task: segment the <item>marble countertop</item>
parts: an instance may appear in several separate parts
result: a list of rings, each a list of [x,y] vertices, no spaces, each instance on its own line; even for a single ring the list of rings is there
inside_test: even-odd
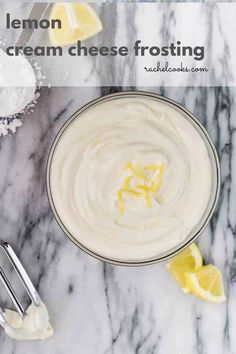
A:
[[[33,112],[25,116],[23,126],[14,134],[0,138],[0,220],[1,238],[11,243],[48,307],[55,332],[54,336],[44,342],[16,342],[5,336],[4,332],[0,329],[0,354],[188,354],[236,354],[236,244],[235,240],[236,228],[235,198],[236,194],[236,119],[236,88],[227,86],[218,87],[186,86],[186,82],[178,87],[158,86],[153,79],[150,85],[140,86],[140,80],[135,81],[134,73],[122,77],[122,63],[118,61],[107,67],[107,82],[112,79],[111,74],[117,77],[118,87],[101,86],[99,78],[87,87],[62,87],[42,88],[39,100]],[[159,93],[176,100],[195,113],[207,128],[215,143],[220,157],[222,174],[221,194],[218,208],[208,227],[198,239],[199,246],[207,263],[214,263],[222,270],[227,297],[227,303],[216,305],[204,302],[189,295],[183,295],[167,271],[164,263],[138,268],[129,268],[112,266],[93,259],[75,246],[66,238],[55,221],[49,206],[46,192],[45,173],[48,153],[54,137],[62,125],[72,113],[84,104],[95,98],[109,93],[128,89],[147,90]],[[221,68],[217,81],[221,76],[226,84],[231,74],[230,67],[231,61],[228,51],[229,28],[216,10],[213,25],[208,28],[215,33],[220,43],[213,72],[218,72],[216,68]],[[161,27],[166,38],[173,38],[175,18],[171,5]],[[5,303],[4,292],[0,286],[1,303]],[[98,61],[94,64],[98,75],[100,66],[102,61]],[[126,69],[135,64],[131,61],[126,63]],[[24,301],[23,292],[18,290]],[[119,26],[120,19],[114,23]],[[116,34],[112,31],[110,38]],[[168,23],[172,26],[169,32]]]
[[[161,89],[150,87],[149,90],[175,99],[194,112],[208,129],[215,143],[220,156],[222,173],[222,187],[219,207],[207,229],[198,241],[205,260],[214,263],[222,270],[228,300],[226,304],[216,305],[204,302],[189,295],[183,295],[166,270],[164,263],[140,268],[125,268],[108,265],[92,258],[81,251],[66,238],[55,222],[47,200],[45,181],[45,171],[48,152],[55,135],[63,123],[77,108],[94,98],[121,89],[113,88],[76,88],[55,88],[42,90],[40,99],[32,114],[25,117],[23,126],[14,134],[0,139],[0,219],[1,237],[10,242],[22,261],[48,307],[55,330],[54,336],[43,342],[15,342],[5,336],[4,332],[0,331],[1,354],[63,354],[67,353],[74,354],[112,354],[154,353],[169,354],[236,354],[236,341],[235,337],[236,323],[235,311],[236,307],[235,218],[235,138],[236,88],[169,88]]]

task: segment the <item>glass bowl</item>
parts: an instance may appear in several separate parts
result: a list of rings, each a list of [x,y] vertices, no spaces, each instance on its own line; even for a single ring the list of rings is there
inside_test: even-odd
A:
[[[60,227],[72,242],[81,249],[90,255],[98,259],[115,265],[128,266],[139,266],[148,265],[169,259],[185,249],[187,247],[203,232],[210,220],[216,207],[219,196],[220,188],[220,166],[218,156],[214,145],[207,131],[195,116],[183,106],[173,100],[154,93],[139,91],[127,91],[129,92],[124,92],[112,94],[98,98],[87,104],[74,113],[62,127],[56,137],[53,143],[49,154],[47,166],[47,189],[49,201],[51,207],[54,215]],[[139,260],[126,261],[108,258],[89,249],[79,241],[80,240],[70,233],[63,223],[57,211],[56,206],[54,203],[51,188],[51,180],[50,182],[51,167],[54,154],[60,139],[70,125],[83,114],[91,108],[104,102],[126,98],[136,98],[140,96],[146,98],[153,99],[158,101],[164,103],[180,113],[194,126],[202,138],[207,149],[211,166],[212,180],[211,187],[211,191],[208,203],[204,213],[199,222],[193,229],[186,238],[175,247],[161,253],[158,253],[155,257]]]

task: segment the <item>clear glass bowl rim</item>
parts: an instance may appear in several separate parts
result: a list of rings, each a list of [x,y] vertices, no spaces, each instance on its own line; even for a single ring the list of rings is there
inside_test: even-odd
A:
[[[46,181],[48,199],[54,216],[61,229],[70,240],[78,247],[91,256],[97,259],[114,265],[125,266],[145,266],[168,260],[181,252],[196,240],[206,228],[216,208],[219,199],[221,179],[219,158],[214,144],[206,129],[193,113],[174,100],[158,94],[146,91],[123,91],[120,92],[109,94],[95,99],[86,104],[75,112],[63,125],[60,129],[55,138],[50,149],[47,162]],[[203,139],[208,149],[211,150],[214,160],[216,175],[215,174],[216,184],[211,207],[201,226],[191,238],[187,238],[175,247],[154,257],[145,260],[129,261],[122,261],[105,257],[89,249],[79,242],[67,229],[61,220],[54,204],[50,184],[50,171],[52,159],[58,143],[61,137],[69,126],[75,119],[79,119],[79,116],[92,107],[98,104],[112,100],[113,100],[126,97],[148,97],[169,104],[173,108],[182,111],[192,124],[199,129],[204,137]]]

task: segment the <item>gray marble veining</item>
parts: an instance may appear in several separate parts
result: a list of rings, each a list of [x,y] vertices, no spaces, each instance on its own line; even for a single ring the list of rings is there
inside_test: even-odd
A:
[[[236,266],[235,259],[235,156],[235,104],[236,90],[232,88],[149,88],[150,91],[158,92],[179,101],[195,113],[208,129],[216,145],[221,161],[222,177],[221,196],[218,208],[208,228],[198,240],[206,262],[213,262],[222,269],[228,300],[226,304],[212,305],[182,294],[165,269],[165,264],[158,264],[150,267],[129,269],[110,266],[91,258],[78,249],[65,237],[53,218],[47,199],[45,181],[45,171],[48,152],[56,133],[63,123],[78,107],[94,98],[121,89],[112,87],[98,88],[55,88],[42,90],[41,98],[33,114],[24,118],[24,123],[17,133],[0,140],[0,215],[1,237],[11,242],[48,306],[56,330],[54,336],[46,342],[28,343],[13,342],[0,331],[1,353],[56,353],[84,353],[89,354],[100,353],[131,354],[135,353],[188,354],[236,354],[236,342],[234,334],[236,324],[235,313],[236,302],[235,293]]]

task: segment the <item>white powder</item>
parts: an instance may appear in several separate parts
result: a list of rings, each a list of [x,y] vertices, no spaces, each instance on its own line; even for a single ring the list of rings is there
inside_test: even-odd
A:
[[[36,88],[36,78],[35,73],[33,68],[27,59],[23,55],[10,57],[0,48],[0,117],[6,117],[14,115],[23,111],[26,106],[34,99],[35,90]]]
[[[22,124],[22,119],[20,119],[16,117],[15,117],[11,119],[1,119],[0,117],[0,136],[4,136],[8,135],[9,132],[15,133],[17,128],[21,126]]]

